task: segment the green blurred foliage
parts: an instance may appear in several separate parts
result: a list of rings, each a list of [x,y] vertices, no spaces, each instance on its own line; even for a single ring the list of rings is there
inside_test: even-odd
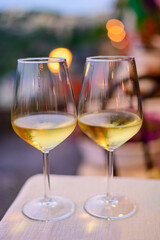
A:
[[[69,38],[62,35],[58,35],[54,33],[55,32],[48,29],[41,28],[31,33],[24,34],[18,33],[18,34],[13,31],[8,31],[5,29],[0,29],[0,54],[1,58],[0,63],[0,76],[4,75],[11,71],[16,69],[17,62],[16,62],[18,58],[33,57],[41,57],[48,56],[51,50],[58,47],[66,47],[75,52],[83,45],[94,46],[106,33],[104,26],[97,26],[89,29],[85,28],[85,29],[77,27],[72,30],[72,34]]]

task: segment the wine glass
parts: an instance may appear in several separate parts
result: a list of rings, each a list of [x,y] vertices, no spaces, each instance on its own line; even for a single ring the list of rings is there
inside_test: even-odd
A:
[[[16,134],[28,143],[39,150],[43,153],[44,190],[44,196],[30,201],[25,204],[22,210],[23,214],[31,219],[41,221],[51,221],[63,219],[69,216],[73,213],[75,208],[74,203],[70,200],[60,196],[52,196],[50,192],[50,181],[49,160],[48,156],[49,152],[69,136],[73,131],[76,125],[77,120],[75,104],[74,103],[73,95],[67,68],[66,60],[62,58],[29,58],[25,59],[19,59],[17,66],[17,73],[14,91],[14,97],[11,115],[11,123]]]
[[[134,213],[136,209],[136,205],[126,197],[114,195],[110,186],[113,175],[113,151],[123,144],[138,132],[142,124],[142,113],[141,100],[138,81],[137,77],[136,66],[134,57],[116,56],[99,56],[97,57],[90,57],[86,59],[85,69],[80,98],[79,102],[78,117],[78,122],[81,129],[89,138],[105,149],[108,156],[107,161],[107,189],[106,194],[98,195],[91,197],[85,202],[84,209],[90,214],[97,217],[107,219],[118,219],[127,217]]]

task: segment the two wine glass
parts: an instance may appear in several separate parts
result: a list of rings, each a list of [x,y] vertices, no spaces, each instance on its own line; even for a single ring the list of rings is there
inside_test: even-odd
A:
[[[49,161],[48,157],[49,151],[59,144],[72,133],[76,125],[77,118],[75,105],[67,67],[65,59],[59,58],[28,58],[28,59],[18,59],[17,73],[11,121],[14,131],[24,140],[43,153],[43,166],[45,185],[44,197],[32,200],[25,204],[22,211],[28,217],[35,220],[44,221],[51,221],[63,219],[71,215],[75,209],[74,203],[70,200],[60,196],[52,196],[50,192]],[[102,195],[98,195],[91,198],[86,201],[84,208],[88,213],[94,216],[107,219],[117,219],[129,216],[134,212],[136,208],[134,204],[126,198],[113,195],[110,188],[110,184],[113,174],[113,151],[128,140],[137,133],[142,124],[142,112],[141,101],[137,77],[135,61],[133,57],[91,57],[86,59],[86,62],[78,110],[78,122],[80,127],[85,134],[99,145],[105,149],[108,155],[107,180],[107,193]]]

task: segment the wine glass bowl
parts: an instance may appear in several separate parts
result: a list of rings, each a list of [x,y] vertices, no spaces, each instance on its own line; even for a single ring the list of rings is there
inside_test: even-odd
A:
[[[135,204],[125,197],[112,194],[110,186],[113,174],[113,151],[122,145],[138,132],[142,124],[142,111],[141,100],[138,81],[135,61],[134,57],[114,56],[112,57],[91,57],[86,59],[84,75],[79,103],[78,116],[78,122],[81,129],[90,139],[94,141],[100,146],[106,150],[108,154],[107,165],[107,193],[102,195],[97,195],[87,200],[84,206],[85,210],[90,214],[97,217],[108,219],[117,219],[127,217],[134,213],[136,208]]]
[[[77,118],[75,105],[67,67],[65,58],[28,58],[26,59],[19,59],[17,66],[17,73],[14,91],[14,97],[11,115],[11,121],[14,131],[25,141],[42,152],[43,154],[44,188],[44,196],[30,201],[25,204],[22,211],[28,217],[34,220],[43,221],[53,221],[62,219],[72,214],[74,210],[74,203],[70,200],[60,196],[52,196],[50,192],[50,175],[48,155],[50,151],[68,137],[73,131],[76,125]]]

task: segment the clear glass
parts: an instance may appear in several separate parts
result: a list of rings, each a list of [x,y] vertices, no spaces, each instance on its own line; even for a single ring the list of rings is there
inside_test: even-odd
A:
[[[14,91],[14,98],[11,113],[11,123],[14,130],[19,137],[39,150],[43,153],[44,190],[44,196],[30,201],[24,205],[22,210],[23,214],[31,219],[39,221],[51,221],[63,219],[71,215],[74,211],[75,207],[74,203],[70,200],[60,196],[52,196],[50,186],[50,177],[49,160],[48,155],[50,151],[68,137],[73,131],[76,125],[77,119],[76,110],[71,86],[67,67],[65,58],[29,58],[27,59],[18,59],[17,72]]]
[[[106,150],[107,160],[107,180],[106,193],[92,197],[85,202],[84,209],[90,214],[99,218],[112,219],[118,219],[127,217],[134,213],[136,209],[136,205],[126,197],[116,195],[112,193],[113,163],[113,151],[123,144],[138,132],[141,127],[143,119],[140,93],[135,61],[134,57],[115,56],[109,57],[105,56],[99,57],[90,57],[86,59],[85,69],[80,98],[79,102],[78,117],[78,122],[81,129],[89,138]]]

